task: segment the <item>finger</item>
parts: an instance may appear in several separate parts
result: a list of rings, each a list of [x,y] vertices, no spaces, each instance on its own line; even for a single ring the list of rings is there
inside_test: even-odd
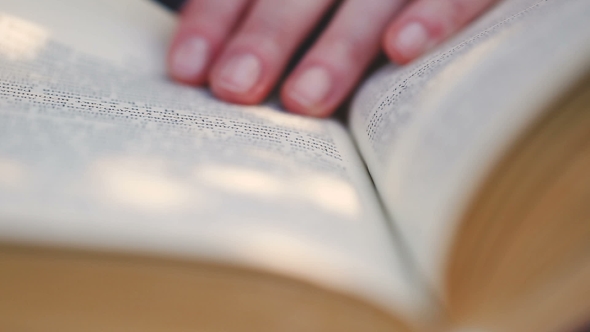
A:
[[[205,83],[207,76],[207,70],[239,19],[251,0],[189,0],[182,11],[178,28],[170,48],[167,61],[169,74],[176,80],[195,85]]]
[[[293,53],[302,41],[329,7],[333,0],[258,0],[235,35],[225,48],[220,57],[214,65],[210,75],[211,88],[215,95],[223,99],[233,102],[250,104],[260,102],[273,88]]]
[[[421,55],[446,39],[480,14],[497,0],[418,0],[407,7],[403,12],[388,28],[384,36],[383,47],[388,56],[394,61],[400,63],[406,63]]]
[[[343,4],[326,30],[315,45],[308,52],[284,84],[281,93],[282,102],[289,110],[297,113],[321,117],[330,115],[346,97],[356,85],[365,69],[378,53],[382,34],[388,23],[401,7],[403,0],[349,0]]]

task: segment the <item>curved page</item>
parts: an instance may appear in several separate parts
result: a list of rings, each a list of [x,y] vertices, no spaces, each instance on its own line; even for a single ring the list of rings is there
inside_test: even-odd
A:
[[[488,14],[440,50],[401,69],[389,67],[376,74],[364,87],[354,102],[351,118],[352,130],[378,189],[396,226],[409,246],[420,269],[434,288],[443,293],[444,266],[448,259],[447,254],[459,218],[478,186],[499,158],[522,132],[540,116],[545,107],[577,81],[587,66],[590,52],[590,3],[582,0],[517,0],[502,2]]]

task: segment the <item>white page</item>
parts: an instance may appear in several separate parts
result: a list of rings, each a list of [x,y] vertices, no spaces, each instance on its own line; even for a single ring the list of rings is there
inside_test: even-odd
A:
[[[403,266],[365,170],[345,130],[337,122],[309,119],[281,112],[270,106],[241,107],[216,101],[205,90],[175,85],[164,78],[164,51],[175,20],[150,3],[139,0],[119,1],[32,0],[15,2],[0,1],[4,13],[0,20],[0,115],[0,240],[32,242],[192,257],[266,269],[363,298],[391,311],[411,317],[423,309],[423,298],[405,276]]]
[[[369,81],[354,101],[351,121],[353,132],[378,188],[394,221],[414,254],[420,268],[435,288],[442,292],[445,263],[457,222],[471,196],[495,162],[523,130],[539,116],[544,107],[575,82],[588,66],[590,55],[590,2],[582,0],[516,0],[503,2],[488,15],[439,50],[402,69],[386,68]]]
[[[21,17],[41,27],[46,34],[59,43],[64,44],[86,54],[91,54],[107,60],[112,64],[121,65],[129,68],[140,69],[151,73],[165,75],[164,67],[162,63],[175,23],[175,17],[151,0],[141,1],[85,0],[81,1],[77,0],[23,1],[0,0],[0,10],[17,17]]]

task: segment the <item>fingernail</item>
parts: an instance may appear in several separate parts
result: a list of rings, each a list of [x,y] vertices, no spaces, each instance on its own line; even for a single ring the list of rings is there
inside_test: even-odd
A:
[[[245,54],[236,56],[230,60],[221,71],[219,83],[225,89],[237,93],[244,93],[250,90],[258,81],[261,75],[262,67],[260,60],[255,56],[251,54]]]
[[[409,58],[413,58],[426,51],[430,44],[428,32],[422,24],[416,22],[412,22],[404,27],[398,34],[394,42],[395,49],[406,57]]]
[[[210,48],[208,43],[204,38],[198,37],[192,37],[184,41],[177,47],[172,56],[171,67],[171,71],[173,76],[180,79],[190,80],[195,78],[200,75],[205,68],[209,57]]]
[[[306,70],[305,72],[298,77],[293,86],[289,96],[302,106],[306,107],[310,112],[319,111],[321,110],[317,107],[327,96],[331,89],[332,85],[332,80],[330,75],[326,69],[320,66],[316,66]]]

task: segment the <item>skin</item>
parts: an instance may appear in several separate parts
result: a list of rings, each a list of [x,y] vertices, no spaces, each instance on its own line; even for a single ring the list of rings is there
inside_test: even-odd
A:
[[[322,17],[334,4],[336,0],[189,0],[182,10],[180,22],[169,51],[168,66],[170,76],[177,81],[196,86],[208,84],[215,95],[226,101],[243,104],[258,104],[274,89],[295,51],[311,32]],[[357,85],[363,73],[382,50],[391,61],[401,64],[408,63],[448,38],[491,6],[496,0],[344,0],[320,36],[282,83],[279,94],[284,105],[290,112],[319,117],[330,116]]]

